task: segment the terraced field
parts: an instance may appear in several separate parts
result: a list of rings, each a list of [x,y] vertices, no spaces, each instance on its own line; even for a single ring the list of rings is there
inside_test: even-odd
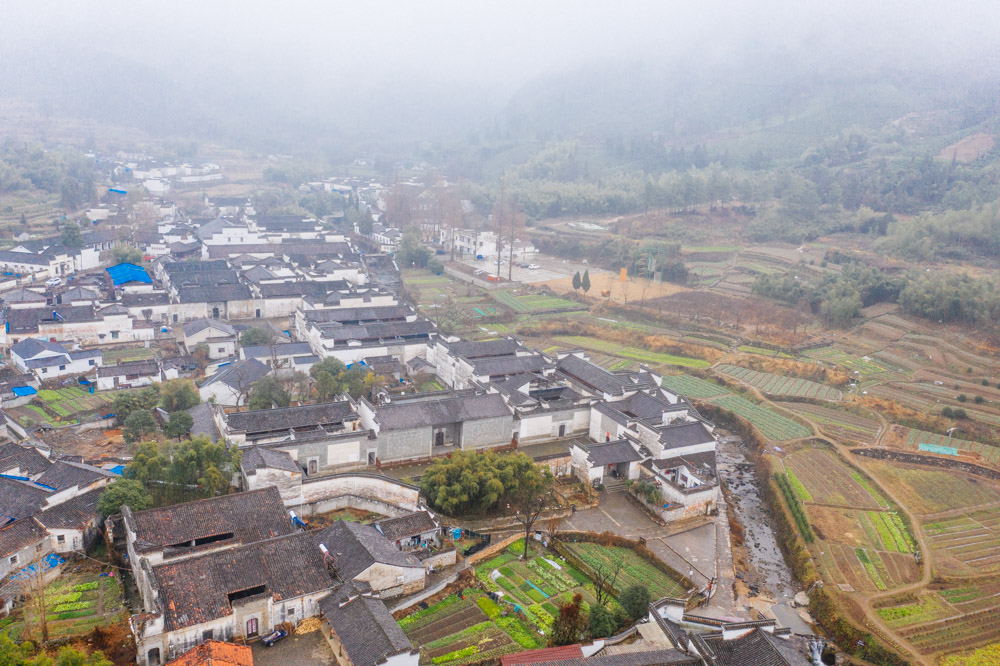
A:
[[[664,375],[662,382],[664,388],[689,398],[710,398],[723,395],[728,395],[729,391],[724,387],[710,381],[688,375]]]
[[[571,348],[580,348],[597,351],[608,354],[652,364],[665,364],[693,368],[705,368],[710,365],[708,361],[691,357],[679,356],[622,345],[586,336],[557,336],[554,340]]]
[[[839,390],[822,384],[803,379],[788,377],[778,374],[755,371],[747,368],[726,364],[721,364],[715,367],[716,372],[735,378],[768,394],[783,396],[814,398],[822,400],[837,401],[841,400],[843,396]]]
[[[733,395],[725,395],[712,399],[712,403],[735,414],[747,419],[759,430],[764,437],[776,441],[782,441],[807,437],[812,434],[808,428],[767,408],[763,407],[741,397]]]
[[[793,471],[807,489],[816,503],[841,506],[865,510],[877,510],[889,507],[889,503],[868,479],[842,462],[835,454],[822,448],[806,447],[784,459],[784,464]]]
[[[934,520],[924,523],[923,527],[938,565],[949,571],[966,575],[981,575],[1000,571],[1000,510],[996,507],[941,520]]]
[[[887,368],[870,358],[856,357],[833,347],[822,347],[803,352],[806,357],[827,362],[839,366],[852,373],[856,371],[863,378],[867,378],[887,372]]]
[[[877,436],[880,428],[879,422],[873,418],[867,418],[845,411],[806,403],[782,402],[782,406],[809,419],[821,427],[826,434],[839,440],[863,443],[873,442]]]
[[[983,478],[953,472],[921,468],[910,465],[865,459],[864,466],[871,474],[879,479],[900,502],[919,515],[924,515],[1000,502],[1000,492],[994,484]]]
[[[567,548],[586,565],[593,568],[600,566],[607,567],[619,558],[624,559],[625,566],[615,583],[616,594],[620,593],[632,585],[640,583],[648,586],[652,598],[658,599],[668,596],[675,597],[685,594],[686,591],[679,580],[671,577],[637,555],[632,550],[614,546],[603,546],[599,544],[582,542],[566,544]]]

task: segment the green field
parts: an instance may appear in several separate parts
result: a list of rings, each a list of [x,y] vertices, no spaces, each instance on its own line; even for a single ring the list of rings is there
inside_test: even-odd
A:
[[[710,381],[688,375],[664,375],[662,382],[664,388],[689,398],[710,398],[730,394],[726,388]]]
[[[856,371],[864,377],[889,372],[888,368],[874,361],[852,356],[833,347],[823,347],[803,352],[806,357],[827,362],[839,366],[852,373]]]
[[[48,585],[45,591],[47,605],[46,612],[49,634],[52,639],[67,638],[85,635],[97,627],[120,621],[124,616],[125,609],[122,598],[122,589],[118,578],[99,576],[95,574],[64,574]],[[22,610],[5,629],[16,641],[24,632],[26,623],[35,632],[38,624],[33,611],[28,607],[21,606]]]
[[[692,368],[705,368],[710,365],[708,361],[689,357],[678,356],[631,347],[586,336],[557,336],[555,340],[570,347],[588,349],[616,356],[654,364],[667,364]]]
[[[565,544],[568,550],[588,567],[593,568],[602,567],[607,568],[620,558],[624,563],[624,568],[616,580],[614,587],[619,594],[633,585],[642,584],[647,585],[654,600],[668,596],[672,597],[685,596],[686,590],[678,577],[671,577],[629,549],[616,546],[604,546],[596,543],[578,542]]]
[[[496,301],[508,307],[517,313],[522,314],[546,312],[559,312],[577,310],[585,310],[586,306],[576,302],[554,296],[527,294],[518,296],[508,291],[495,291],[490,294]]]
[[[156,357],[156,350],[151,348],[141,347],[130,348],[111,350],[106,350],[102,352],[103,362],[106,365],[114,365],[120,362],[151,359]]]
[[[766,393],[775,395],[813,398],[822,400],[835,401],[841,400],[843,396],[839,390],[822,384],[799,378],[794,378],[772,373],[760,372],[746,368],[725,364],[720,364],[715,368],[716,372],[735,378]]]
[[[811,433],[807,427],[738,396],[732,395],[727,395],[711,400],[716,405],[748,420],[768,439],[779,441],[808,437]]]

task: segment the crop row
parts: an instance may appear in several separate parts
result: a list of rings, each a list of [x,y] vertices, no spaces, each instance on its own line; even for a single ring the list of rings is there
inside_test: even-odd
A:
[[[726,388],[713,382],[689,375],[665,375],[662,380],[662,386],[675,393],[691,398],[710,398],[730,394]]]
[[[720,373],[736,378],[768,394],[812,398],[835,401],[843,399],[842,393],[838,390],[816,382],[798,378],[794,378],[772,373],[760,372],[746,368],[725,364],[721,364],[715,368]]]
[[[889,577],[884,564],[874,552],[870,557],[868,550],[860,547],[855,549],[855,553],[878,590],[886,590],[887,586],[885,580]]]
[[[913,552],[915,548],[914,543],[898,514],[894,513],[869,511],[865,514],[877,531],[881,541],[888,551],[908,553]]]
[[[716,405],[748,420],[768,439],[779,441],[808,437],[811,433],[808,428],[790,419],[784,417],[766,408],[761,407],[741,397],[732,395],[728,395],[712,400]]]
[[[802,536],[806,543],[812,543],[814,540],[814,534],[808,520],[796,494],[792,487],[787,474],[780,473],[776,473],[775,478]]]

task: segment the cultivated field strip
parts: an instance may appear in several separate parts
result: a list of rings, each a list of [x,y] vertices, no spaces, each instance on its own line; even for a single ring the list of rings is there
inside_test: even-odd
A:
[[[755,371],[747,368],[725,364],[721,364],[716,367],[716,372],[735,378],[764,392],[773,395],[812,398],[831,401],[838,401],[842,399],[842,392],[837,389],[819,383],[804,379],[789,377],[778,374]]]
[[[710,398],[730,394],[726,388],[713,382],[688,375],[664,375],[661,385],[671,391],[689,398]]]
[[[940,561],[956,563],[967,567],[970,573],[983,574],[1000,570],[1000,509],[988,509],[946,520],[925,523],[924,528],[932,549]]]
[[[732,395],[727,395],[711,400],[716,405],[748,420],[759,430],[764,437],[776,441],[781,441],[804,438],[813,434],[807,427],[766,408],[753,403],[741,397]]]
[[[785,463],[803,483],[817,503],[868,510],[884,509],[888,504],[864,477],[850,469],[829,452],[822,449],[806,448],[785,459]]]
[[[846,411],[805,403],[782,402],[782,407],[799,414],[819,425],[827,434],[838,439],[856,442],[874,442],[881,426],[877,420],[863,417]]]

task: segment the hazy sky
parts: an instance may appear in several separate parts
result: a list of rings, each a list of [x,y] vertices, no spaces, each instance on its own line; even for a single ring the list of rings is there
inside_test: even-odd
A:
[[[954,2],[908,0],[822,1],[734,1],[556,0],[347,2],[225,1],[120,2],[0,0],[0,47],[3,57],[31,58],[36,49],[62,54],[62,46],[108,51],[184,74],[225,71],[255,80],[332,78],[353,86],[396,77],[428,78],[440,82],[480,81],[505,94],[537,75],[611,58],[667,61],[678,53],[709,58],[736,55],[746,42],[808,51],[818,45],[907,56],[934,54],[966,55],[971,51],[996,49],[1000,23],[1000,3],[981,0]]]

